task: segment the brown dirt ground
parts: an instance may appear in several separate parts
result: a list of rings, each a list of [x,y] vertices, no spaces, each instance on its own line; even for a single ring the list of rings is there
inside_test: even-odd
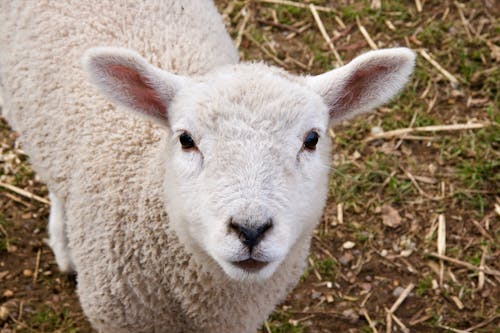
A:
[[[498,9],[493,1],[459,2],[457,1],[304,1],[331,8],[319,14],[340,55],[346,61],[371,48],[359,29],[361,24],[379,47],[402,45],[427,52],[459,81],[458,87],[453,87],[437,68],[420,56],[412,82],[396,101],[367,117],[336,127],[332,133],[334,145],[331,191],[323,219],[314,236],[308,270],[285,302],[276,309],[262,328],[261,332],[388,332],[387,312],[405,288],[414,287],[393,314],[391,332],[500,332],[499,289],[500,271],[499,120],[500,47]],[[49,206],[21,192],[0,186],[0,332],[93,332],[81,311],[75,291],[75,278],[59,274],[52,253],[45,243]],[[272,4],[265,1],[239,1],[222,0],[216,1],[235,40],[240,40],[241,57],[246,60],[262,60],[285,67],[294,73],[319,73],[333,67],[335,59],[321,35],[309,8]],[[39,182],[27,163],[27,158],[15,144],[15,135],[4,121],[0,121],[0,184],[9,184],[44,198],[48,197],[46,187]],[[375,125],[386,131],[399,128],[472,122],[486,124],[485,128],[477,130],[420,132],[401,137],[364,142]],[[446,255],[459,262],[439,261],[429,253],[437,252],[439,216],[443,217],[446,233]],[[396,211],[402,222],[392,228],[382,222],[388,211]],[[482,264],[494,272],[484,274],[478,269]]]

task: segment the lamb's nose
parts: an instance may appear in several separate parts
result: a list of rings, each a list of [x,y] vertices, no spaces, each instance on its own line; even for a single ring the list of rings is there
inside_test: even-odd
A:
[[[230,221],[230,228],[237,233],[241,240],[244,245],[248,246],[250,253],[254,247],[263,239],[265,233],[272,227],[273,223],[272,219],[268,219],[265,223],[249,226],[243,226],[243,224],[239,223],[232,219]]]

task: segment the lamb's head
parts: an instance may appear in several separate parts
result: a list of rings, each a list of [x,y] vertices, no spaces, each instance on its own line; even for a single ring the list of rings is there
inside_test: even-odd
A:
[[[113,48],[97,48],[88,51],[84,58],[84,67],[90,79],[108,98],[160,124],[165,130],[165,197],[170,223],[179,238],[191,252],[210,256],[232,279],[251,281],[266,279],[272,275],[297,242],[309,242],[313,230],[320,218],[327,194],[330,157],[330,142],[327,129],[334,123],[368,111],[387,101],[399,91],[406,82],[413,69],[414,55],[410,50],[402,48],[370,52],[357,58],[347,65],[318,76],[294,76],[279,69],[261,64],[247,64],[231,65],[215,69],[210,73],[194,77],[179,76],[156,68],[132,51]]]

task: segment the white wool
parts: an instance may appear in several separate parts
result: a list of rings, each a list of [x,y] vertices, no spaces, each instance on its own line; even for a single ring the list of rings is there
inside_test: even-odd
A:
[[[211,1],[134,1],[2,2],[0,6],[0,82],[5,101],[6,118],[21,135],[21,141],[35,168],[51,191],[50,243],[61,269],[78,273],[78,291],[83,309],[93,326],[101,332],[254,332],[296,283],[305,268],[312,232],[320,219],[327,195],[331,145],[327,133],[328,127],[340,120],[364,113],[388,101],[403,87],[413,68],[414,54],[406,48],[380,50],[360,56],[347,65],[316,77],[298,77],[262,63],[238,63],[237,54]],[[307,138],[319,136],[316,147],[308,148]],[[194,146],[182,149],[181,141],[191,138]],[[257,269],[248,268],[243,262],[259,265]]]

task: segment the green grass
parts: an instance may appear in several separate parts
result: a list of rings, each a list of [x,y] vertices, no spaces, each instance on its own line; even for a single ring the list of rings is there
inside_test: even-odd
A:
[[[32,329],[37,331],[44,332],[54,332],[75,333],[79,331],[75,328],[74,329],[74,324],[70,318],[68,309],[64,309],[60,312],[56,312],[52,309],[46,306],[39,309],[33,316],[30,317],[29,324]],[[21,330],[18,332],[31,332],[32,330],[27,331]],[[61,330],[62,327],[65,330]]]
[[[432,277],[429,275],[425,275],[424,277],[420,279],[416,287],[415,291],[417,296],[422,296],[432,290]]]
[[[335,279],[336,264],[335,263],[331,258],[327,258],[325,259],[316,261],[315,264],[318,271],[323,278],[331,280]]]
[[[0,213],[0,226],[2,227],[0,230],[0,253],[2,253],[7,252],[8,244],[9,246],[9,241],[7,237],[8,236],[4,234],[4,231],[8,230],[8,225],[7,227],[8,222],[7,221],[4,217],[1,211]]]
[[[415,191],[410,180],[397,178],[394,176],[390,176],[393,171],[400,172],[398,157],[375,151],[364,160],[359,166],[354,163],[348,162],[333,169],[330,185],[330,193],[335,202],[344,202],[346,208],[352,208],[356,205],[367,208],[366,204],[373,198],[375,204],[379,205],[383,203],[399,203],[404,201],[408,195],[415,193]],[[387,185],[383,187],[382,184],[388,179]]]

